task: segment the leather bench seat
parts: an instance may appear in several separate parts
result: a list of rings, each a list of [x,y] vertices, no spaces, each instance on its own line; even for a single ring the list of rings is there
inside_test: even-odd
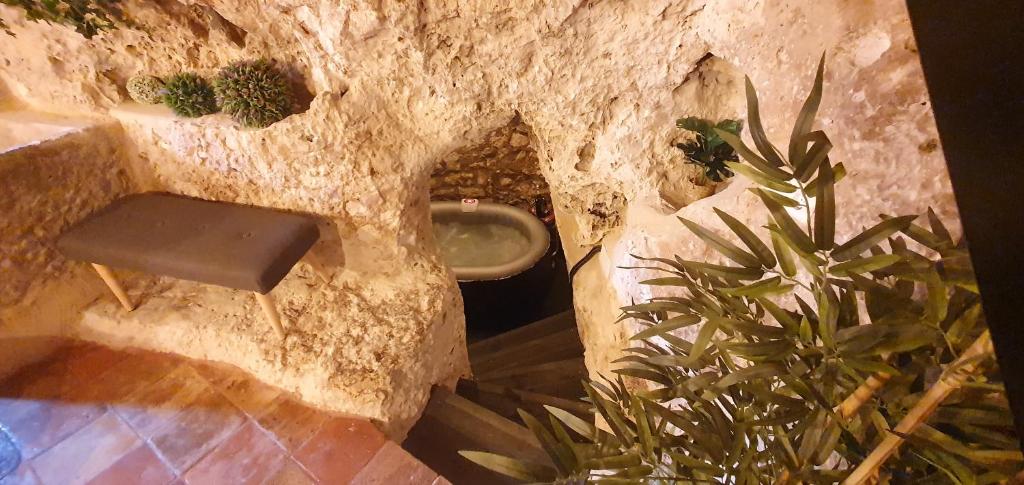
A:
[[[124,197],[69,228],[58,240],[58,248],[70,258],[107,266],[123,268],[266,294],[277,285],[318,239],[319,233],[316,223],[311,217],[264,208],[195,199],[172,194],[151,192]]]

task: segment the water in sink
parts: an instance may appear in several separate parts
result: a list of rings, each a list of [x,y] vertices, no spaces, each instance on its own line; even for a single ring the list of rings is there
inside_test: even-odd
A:
[[[490,223],[481,224],[477,223],[473,224],[454,221],[440,223],[433,222],[433,230],[445,260],[451,266],[493,266],[507,263],[522,255],[529,246],[529,242],[525,236],[516,229],[507,225]]]

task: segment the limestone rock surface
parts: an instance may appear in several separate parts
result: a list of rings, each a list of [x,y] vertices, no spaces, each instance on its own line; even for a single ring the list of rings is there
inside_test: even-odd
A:
[[[745,117],[741,75],[748,74],[759,91],[764,122],[775,144],[784,144],[821,52],[827,51],[826,89],[819,120],[851,174],[836,195],[846,215],[837,231],[840,238],[875,220],[878,213],[921,213],[930,205],[948,222],[957,218],[907,15],[900,2],[732,0],[493,2],[458,1],[199,0],[149,2],[125,1],[139,27],[110,31],[86,40],[67,27],[30,22],[16,9],[0,5],[0,13],[16,37],[0,33],[1,88],[35,110],[103,114],[121,123],[124,167],[138,187],[315,213],[329,220],[328,239],[313,252],[327,273],[322,277],[303,264],[285,281],[281,297],[297,330],[280,350],[267,343],[268,333],[252,315],[252,303],[237,296],[155,281],[150,316],[121,320],[105,300],[89,309],[79,323],[83,336],[231,361],[318,404],[404,426],[413,420],[430,386],[466,371],[460,298],[452,275],[441,264],[429,227],[429,174],[448,155],[521,117],[554,200],[559,227],[571,265],[595,245],[603,246],[600,256],[583,267],[574,282],[575,304],[591,372],[607,372],[632,329],[613,324],[620,306],[649,295],[641,273],[619,268],[635,264],[630,254],[671,255],[700,260],[710,253],[674,220],[677,214],[721,230],[710,209],[718,207],[754,224],[764,215],[738,178],[720,189],[697,184],[698,171],[671,144],[682,134],[673,125],[680,116]],[[295,83],[309,92],[308,108],[263,130],[242,130],[220,114],[184,121],[125,103],[124,81],[136,74],[167,75],[183,69],[208,74],[235,59],[265,56],[293,66]],[[194,303],[179,312],[178,300]]]

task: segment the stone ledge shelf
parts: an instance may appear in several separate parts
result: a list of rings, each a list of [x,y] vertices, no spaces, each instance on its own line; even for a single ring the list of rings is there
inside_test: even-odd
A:
[[[0,111],[0,153],[3,153],[46,142],[97,124],[97,120],[85,118],[76,118],[22,109]]]

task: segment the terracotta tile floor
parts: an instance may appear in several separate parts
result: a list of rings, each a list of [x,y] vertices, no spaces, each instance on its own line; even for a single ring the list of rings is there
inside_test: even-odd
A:
[[[238,369],[162,354],[138,351],[116,351],[89,344],[75,344],[47,361],[25,369],[0,384],[0,485],[147,484],[254,484],[439,484],[449,483],[393,443],[366,420],[333,415],[304,406],[281,391],[252,379]]]

